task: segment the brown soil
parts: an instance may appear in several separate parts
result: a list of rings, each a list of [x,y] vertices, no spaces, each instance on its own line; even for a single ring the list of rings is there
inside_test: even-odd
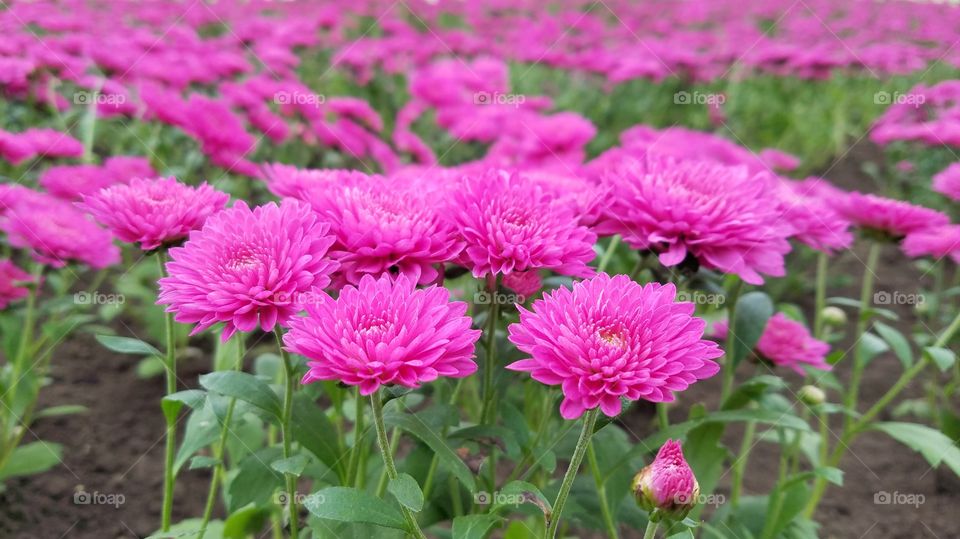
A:
[[[37,421],[27,441],[37,438],[65,445],[64,464],[44,474],[9,481],[0,499],[0,536],[17,539],[145,537],[158,528],[163,454],[163,422],[158,409],[163,387],[160,379],[140,380],[135,374],[133,359],[108,352],[87,335],[77,335],[60,348],[52,372],[54,382],[42,392],[42,405],[81,404],[91,409],[88,414]],[[960,489],[946,475],[930,469],[924,458],[882,434],[865,434],[855,442],[842,465],[846,474],[843,488],[831,487],[817,516],[823,538],[960,538],[960,520],[952,512],[960,502]],[[184,471],[177,482],[174,521],[201,514],[209,475],[204,471]],[[911,293],[917,289],[919,275],[893,248],[884,253],[877,288]],[[746,494],[765,492],[777,471],[777,453],[771,444],[759,443],[753,453],[745,483]],[[864,143],[826,174],[845,188],[872,189],[859,165],[878,154]],[[863,388],[863,402],[872,402],[886,390],[900,373],[900,364],[890,355],[877,358],[866,373]],[[859,248],[855,255],[846,252],[833,264],[834,272],[858,276],[843,290],[831,290],[832,295],[856,296],[865,255]],[[124,495],[124,503],[120,506],[75,504],[73,496],[79,487],[88,492]],[[698,385],[681,397],[686,404],[702,400],[712,404],[719,389],[718,378]],[[876,504],[873,497],[879,492],[923,495],[920,506]],[[650,416],[640,410],[628,424],[632,432],[642,437],[652,431]],[[199,363],[182,367],[181,379],[192,385],[207,365]],[[911,309],[901,309],[899,327],[906,332],[917,320]],[[739,445],[738,430],[730,428],[728,443],[733,447]],[[842,379],[847,375],[848,362],[837,368]],[[640,535],[625,529],[625,538]],[[919,390],[916,386],[907,392],[915,397]],[[675,419],[681,419],[683,410],[677,410]]]

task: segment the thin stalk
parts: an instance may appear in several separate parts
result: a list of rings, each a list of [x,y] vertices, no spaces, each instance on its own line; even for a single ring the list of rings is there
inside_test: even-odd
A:
[[[742,281],[738,277],[726,299],[728,306],[728,333],[726,341],[724,362],[723,367],[723,375],[721,395],[721,405],[725,402],[733,388],[735,368],[732,357],[733,347],[736,337],[736,305],[742,289]]]
[[[359,386],[355,389],[354,396],[355,412],[354,419],[354,443],[350,455],[348,463],[348,483],[355,486],[358,485],[358,475],[361,447],[361,442],[363,438],[364,424],[364,419],[363,400],[360,394]]]
[[[581,432],[576,446],[563,480],[551,514],[548,519],[548,527],[544,539],[554,539],[557,533],[563,509],[584,456],[587,450],[594,428],[599,411],[598,407],[586,412]]]
[[[170,530],[173,503],[174,473],[174,458],[176,450],[176,417],[168,417],[165,413],[166,427],[165,462],[161,522],[161,531],[166,532]],[[166,394],[171,395],[177,391],[176,363],[176,350],[175,333],[173,313],[165,312],[165,334],[166,356],[165,360],[166,382]],[[166,252],[162,250],[157,253],[156,259],[158,263],[160,275],[166,278]]]
[[[386,489],[388,482],[388,477],[386,467],[381,472],[376,491],[377,497],[382,497],[386,491]],[[399,444],[400,436],[400,432],[398,428],[394,427],[391,431],[389,445],[391,454],[395,454]]]
[[[387,474],[390,480],[396,480],[398,475],[387,436],[383,414],[383,405],[379,391],[374,393],[370,396],[370,400],[373,412],[373,417],[377,434],[378,444]],[[401,505],[400,508],[408,525],[410,533],[419,539],[427,539],[420,527],[415,517],[406,507]]]
[[[492,411],[494,396],[494,374],[496,367],[496,332],[500,311],[500,307],[496,297],[498,287],[499,277],[497,277],[492,286],[490,297],[491,304],[488,314],[488,322],[486,338],[486,358],[484,370],[483,387],[483,402],[481,412],[481,422],[486,423],[490,421],[490,415]]]
[[[662,430],[669,427],[669,419],[667,407],[666,403],[656,403],[656,408],[658,419],[659,428]]]
[[[295,368],[288,353],[283,347],[282,330],[278,325],[275,331],[278,346],[284,367],[284,392],[283,411],[281,421],[282,455],[285,460],[291,457],[292,435],[291,427],[293,396],[295,387]],[[296,476],[290,473],[285,473],[285,483],[288,505],[288,515],[291,539],[298,539],[298,512],[296,500]]]
[[[614,235],[610,240],[603,257],[598,265],[597,270],[598,273],[604,272],[612,259],[613,255],[616,251],[621,239],[620,235]]]
[[[587,456],[588,462],[598,495],[603,520],[610,538],[615,539],[619,537],[617,527],[610,510],[603,477],[598,462],[593,444],[590,441],[587,448]]]
[[[659,523],[652,521],[648,521],[648,523],[644,535],[644,539],[655,539],[656,533]]]
[[[816,282],[815,291],[814,337],[818,339],[822,338],[824,324],[823,315],[823,311],[826,305],[826,285],[828,269],[828,255],[823,252],[819,252],[817,256]]]
[[[731,506],[736,507],[741,496],[743,477],[750,450],[753,445],[753,441],[755,434],[756,422],[747,422],[740,450],[740,451],[732,467]]]
[[[859,343],[869,324],[867,313],[871,305],[874,286],[875,273],[882,245],[874,240],[871,244],[862,281],[860,304],[856,329],[854,337],[854,362],[849,387],[844,404],[850,411],[856,411],[858,403],[859,389],[865,364],[864,358]],[[852,421],[852,415],[847,415],[844,422],[844,431],[847,431]]]
[[[208,490],[208,494],[197,539],[203,539],[216,502],[218,487],[224,475],[224,462],[226,455],[226,447],[229,431],[237,399],[233,396],[229,401],[221,429],[218,443],[214,450],[214,456],[217,461]],[[233,369],[235,371],[240,371],[245,352],[242,334],[238,334],[238,356]]]

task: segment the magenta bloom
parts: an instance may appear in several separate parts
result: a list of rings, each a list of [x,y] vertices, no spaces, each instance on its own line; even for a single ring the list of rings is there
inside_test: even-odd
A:
[[[551,204],[551,196],[538,183],[519,174],[512,174],[499,170],[491,170],[484,174],[465,178],[460,188],[452,193],[454,203],[447,211],[466,244],[460,260],[477,278],[492,274],[508,274],[515,271],[548,269],[561,274],[583,277],[591,275],[594,271],[586,264],[596,256],[593,247],[596,235],[578,222],[578,217],[568,204]]]
[[[204,184],[196,188],[185,185],[171,177],[155,179],[134,179],[128,184],[116,185],[102,190],[91,196],[85,196],[79,207],[92,215],[122,241],[139,244],[142,250],[152,250],[164,245],[174,244],[187,237],[190,231],[200,228],[209,216],[223,209],[230,196]]]
[[[0,221],[0,228],[8,234],[8,241],[11,246],[30,249],[34,260],[56,267],[63,267],[71,260],[96,268],[104,268],[120,261],[119,250],[114,244],[111,234],[97,225],[93,220],[69,203],[43,195],[22,200],[6,211]]]
[[[692,470],[684,458],[680,442],[676,440],[667,440],[658,453],[653,462],[636,475],[633,481],[632,489],[640,506],[649,512],[660,511],[681,519],[696,505],[700,492],[699,484]]]
[[[932,186],[934,191],[938,192],[956,201],[960,201],[960,163],[953,163],[944,170],[933,176],[933,181]]]
[[[573,289],[560,288],[534,303],[532,312],[520,307],[520,322],[509,326],[509,340],[532,357],[512,363],[507,369],[529,372],[534,379],[547,385],[561,385],[565,397],[559,410],[565,419],[576,419],[586,410],[599,407],[609,417],[621,412],[621,398],[662,402],[674,400],[674,392],[683,390],[698,380],[717,374],[719,367],[713,360],[723,354],[715,343],[701,339],[706,322],[693,316],[694,304],[675,301],[676,289],[672,284],[662,285],[655,283],[641,286],[624,275],[599,274],[593,278],[574,284]]]
[[[905,254],[914,258],[925,256],[931,256],[938,260],[948,256],[960,265],[960,225],[946,225],[924,229],[908,234],[902,242],[901,247]]]
[[[599,234],[620,234],[627,243],[636,249],[650,249],[659,254],[660,263],[667,267],[678,265],[690,255],[706,267],[738,275],[749,284],[763,284],[761,273],[776,276],[785,275],[783,255],[791,249],[787,239],[792,232],[777,207],[777,185],[772,177],[763,173],[752,176],[746,167],[729,167],[706,161],[679,161],[649,154],[642,160],[626,160],[605,178],[611,187],[610,202],[596,228]]]
[[[895,239],[900,239],[909,234],[927,228],[949,224],[949,217],[941,212],[906,202],[870,194],[863,194],[854,192],[849,194],[846,200],[839,209],[842,214],[854,224],[862,228],[885,234]]]
[[[830,349],[828,344],[814,338],[803,324],[789,318],[783,313],[776,313],[769,320],[755,348],[757,355],[775,365],[787,367],[800,374],[805,374],[801,366],[805,364],[821,370],[828,370],[832,368],[825,359]],[[726,339],[729,331],[727,320],[714,325],[713,337],[720,339]]]
[[[275,163],[262,166],[263,176],[269,190],[279,197],[290,197],[305,200],[309,200],[309,194],[319,190],[324,190],[338,185],[343,186],[360,184],[368,180],[372,177],[358,171],[342,169],[302,169],[289,165]]]
[[[167,305],[167,311],[176,313],[175,319],[181,323],[196,324],[194,335],[221,321],[226,324],[221,338],[225,341],[237,331],[251,331],[258,327],[271,332],[277,324],[284,325],[301,309],[301,304],[310,300],[313,290],[325,288],[330,282],[329,276],[338,266],[326,256],[335,238],[327,234],[328,228],[306,204],[287,199],[280,205],[273,203],[251,209],[241,201],[232,208],[211,216],[200,231],[192,231],[186,244],[168,251],[172,260],[166,267],[168,276],[159,280],[160,290],[158,304]]]
[[[816,250],[831,253],[839,249],[848,248],[853,242],[853,236],[849,229],[851,223],[839,214],[829,203],[814,194],[815,187],[807,183],[782,180],[781,203],[783,219],[793,228],[792,236],[802,243]]]
[[[398,384],[412,389],[441,377],[462,378],[472,374],[478,369],[473,360],[475,344],[482,332],[471,329],[471,318],[465,315],[468,306],[462,302],[450,302],[447,289],[435,286],[416,290],[414,281],[401,275],[395,279],[386,274],[378,279],[365,275],[357,287],[348,286],[341,290],[337,300],[318,292],[315,302],[306,304],[308,316],[295,318],[290,321],[291,329],[283,338],[288,350],[309,358],[309,370],[302,380],[304,384],[320,380],[334,380],[359,387],[362,395],[371,395],[382,385]]]
[[[30,283],[33,279],[31,275],[21,269],[9,260],[0,260],[0,310],[4,309],[12,302],[24,298],[29,294],[29,290],[25,285]]]
[[[398,181],[387,182],[378,177],[362,179],[354,177],[353,181],[343,185],[314,190],[307,199],[323,220],[329,223],[337,241],[332,250],[332,256],[340,262],[340,275],[347,284],[358,284],[365,274],[376,276],[386,273],[405,275],[418,284],[435,283],[441,274],[436,267],[454,259],[464,247],[452,223],[444,217],[433,197],[417,183],[405,185]]]
[[[533,296],[542,289],[542,280],[538,271],[527,271],[525,272],[513,272],[504,276],[503,281],[503,285],[517,293],[522,299],[520,303]]]

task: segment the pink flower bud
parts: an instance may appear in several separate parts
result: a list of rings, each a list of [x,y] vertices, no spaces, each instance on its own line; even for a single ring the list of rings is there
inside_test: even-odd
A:
[[[700,493],[699,485],[691,469],[683,457],[680,441],[668,440],[661,448],[653,462],[641,470],[635,477],[632,484],[632,489],[639,505],[650,514],[651,519],[656,520],[663,518],[674,520],[681,520],[696,506]]]

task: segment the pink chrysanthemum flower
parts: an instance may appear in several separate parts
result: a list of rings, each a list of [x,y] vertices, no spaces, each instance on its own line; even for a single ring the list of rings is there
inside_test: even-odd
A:
[[[692,470],[684,458],[680,442],[675,440],[667,440],[660,450],[652,463],[644,468],[633,478],[632,489],[639,505],[648,512],[660,511],[676,519],[682,519],[696,505],[700,492],[699,484]]]
[[[164,245],[172,245],[187,237],[192,230],[199,229],[209,216],[223,209],[229,199],[228,195],[214,189],[207,184],[194,188],[181,183],[171,177],[154,179],[134,179],[128,184],[116,185],[102,190],[91,196],[85,196],[79,207],[92,215],[122,241],[132,243],[139,243],[142,250],[152,250]]]
[[[56,267],[63,267],[71,260],[96,268],[104,268],[120,261],[119,249],[114,245],[111,234],[97,225],[93,220],[69,203],[47,196],[32,196],[7,210],[0,221],[0,229],[7,233],[9,245],[30,249],[33,257],[36,261]]]
[[[960,201],[960,163],[953,163],[944,170],[933,176],[933,182],[932,184],[933,190],[946,196],[956,201]]]
[[[927,228],[949,224],[949,217],[938,211],[903,201],[881,197],[876,195],[853,192],[847,198],[839,209],[842,215],[858,226],[876,233],[881,233],[898,240],[911,233]]]
[[[29,294],[29,290],[25,285],[30,283],[33,279],[31,275],[21,269],[9,260],[0,260],[0,310],[4,309],[12,302],[24,298]]]
[[[789,318],[783,313],[777,313],[769,319],[763,333],[757,343],[755,351],[759,357],[779,366],[787,367],[800,374],[805,374],[802,365],[808,365],[821,370],[829,370],[833,368],[825,361],[830,349],[828,344],[814,338],[803,324]],[[714,325],[712,336],[719,339],[726,339],[729,331],[727,320]]]
[[[290,197],[302,200],[308,200],[310,194],[318,190],[324,190],[334,186],[355,185],[370,180],[370,176],[358,171],[342,169],[302,169],[289,165],[275,163],[262,166],[263,176],[269,190],[279,197]]]
[[[686,302],[675,302],[676,290],[673,284],[663,285],[655,283],[641,286],[624,275],[611,276],[601,274],[573,285],[573,289],[560,288],[534,303],[532,312],[520,307],[520,322],[509,326],[509,340],[531,357],[508,365],[509,370],[530,372],[533,379],[548,385],[561,385],[564,395],[560,410],[565,419],[576,419],[586,410],[599,407],[609,417],[621,412],[621,399],[663,402],[674,400],[674,392],[683,390],[698,380],[717,374],[719,367],[713,360],[723,354],[716,343],[701,339],[706,322],[693,316],[694,304]]]
[[[513,272],[504,276],[503,281],[503,285],[517,293],[523,299],[517,303],[522,303],[539,292],[543,285],[541,277],[538,271],[527,271],[525,272]]]
[[[593,270],[586,264],[596,256],[593,247],[596,235],[578,222],[578,217],[567,204],[551,203],[551,196],[536,183],[519,174],[512,174],[499,170],[491,170],[485,174],[465,177],[460,188],[452,193],[454,204],[447,211],[466,244],[460,260],[477,278],[492,274],[508,274],[515,271],[546,269],[562,274],[580,277],[592,275]]]
[[[665,266],[676,266],[692,255],[703,266],[738,275],[748,284],[763,284],[761,273],[776,276],[785,275],[784,254],[790,251],[789,237],[792,230],[783,220],[775,202],[777,186],[771,176],[761,173],[753,176],[745,166],[729,167],[706,161],[677,161],[662,156],[648,155],[643,160],[627,160],[604,178],[611,187],[610,202],[595,229],[601,234],[620,234],[627,243],[636,249],[650,249],[659,254],[659,261]]]
[[[359,387],[362,395],[371,395],[382,385],[398,384],[412,389],[441,377],[462,378],[472,374],[478,369],[472,358],[481,331],[471,329],[471,319],[465,315],[468,306],[462,302],[451,302],[447,289],[435,286],[416,290],[414,281],[403,276],[393,279],[388,274],[376,279],[368,275],[363,277],[357,287],[348,286],[341,290],[336,300],[322,293],[317,294],[315,302],[306,305],[308,316],[291,319],[291,330],[283,337],[287,349],[310,359],[308,371],[301,382],[305,384],[320,380],[334,380]]]
[[[905,254],[914,258],[925,256],[931,256],[938,260],[948,256],[960,265],[960,225],[946,225],[921,230],[908,234],[902,242],[901,247]]]
[[[330,223],[332,233],[338,238],[330,254],[341,264],[339,275],[346,283],[357,284],[364,275],[378,276],[385,273],[405,275],[418,284],[435,283],[440,275],[437,267],[454,259],[464,247],[452,223],[443,216],[436,202],[425,189],[418,189],[419,183],[385,182],[381,177],[362,179],[356,179],[342,186],[331,186],[326,189],[317,189],[306,198],[324,221]]]
[[[800,182],[782,180],[781,199],[782,217],[793,229],[793,237],[810,248],[828,253],[847,248],[853,243],[853,236],[849,229],[851,223],[844,218],[825,201],[810,192],[814,189]]]
[[[168,276],[159,280],[160,290],[158,304],[167,305],[167,311],[175,313],[177,322],[195,324],[194,334],[221,322],[225,323],[222,339],[226,341],[237,331],[251,331],[258,327],[271,332],[277,324],[285,325],[317,289],[325,288],[330,282],[329,276],[336,268],[336,263],[328,259],[328,250],[335,240],[328,233],[328,228],[306,204],[288,199],[279,205],[272,203],[251,209],[241,201],[232,208],[211,216],[200,231],[192,231],[186,244],[169,251],[172,261],[166,265]]]

